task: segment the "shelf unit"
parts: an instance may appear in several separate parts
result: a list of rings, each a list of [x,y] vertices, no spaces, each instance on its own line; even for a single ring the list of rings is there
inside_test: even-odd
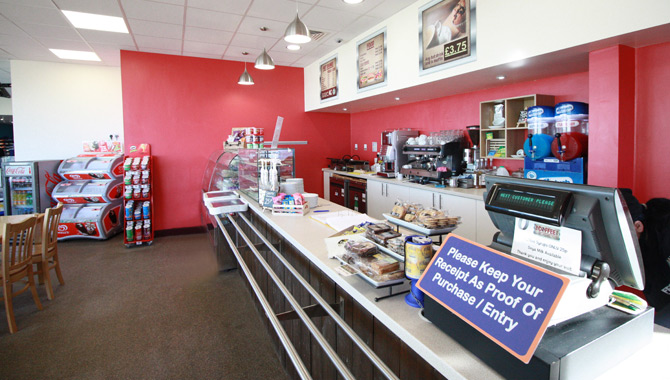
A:
[[[133,246],[150,245],[153,243],[154,235],[154,226],[151,221],[155,216],[153,195],[155,191],[153,180],[155,173],[153,166],[155,158],[151,154],[151,149],[149,144],[142,144],[130,146],[129,151],[124,160],[130,159],[134,160],[140,158],[140,167],[136,166],[133,162],[128,169],[128,165],[124,164],[124,215],[126,216],[124,226],[124,243],[127,249]],[[140,180],[139,184],[133,183],[131,178],[130,185],[126,179],[128,171],[142,176],[144,171],[148,171],[148,177],[147,181]],[[148,195],[135,195],[136,185],[141,189],[149,187]],[[149,215],[145,215],[143,207],[143,203],[149,201]],[[128,209],[128,203],[133,200],[133,207],[131,211],[132,218],[129,218]],[[145,168],[143,168],[141,162],[144,157],[148,157],[148,161]],[[141,227],[142,237],[138,240],[138,222]],[[132,191],[130,198],[126,195],[127,189],[131,189]],[[135,210],[139,207],[140,213],[139,217],[136,217]],[[131,227],[132,234],[128,231]]]
[[[519,122],[520,112],[532,106],[539,105],[554,106],[555,102],[555,96],[534,94],[523,96],[486,101],[480,103],[480,135],[481,157],[487,157],[522,160],[522,158],[516,158],[512,157],[519,149],[523,149],[523,145],[527,137],[527,126],[525,122]],[[489,128],[493,125],[494,111],[494,107],[499,104],[503,104],[505,124],[496,128]],[[502,147],[506,148],[504,156],[493,156],[489,155],[492,148]]]

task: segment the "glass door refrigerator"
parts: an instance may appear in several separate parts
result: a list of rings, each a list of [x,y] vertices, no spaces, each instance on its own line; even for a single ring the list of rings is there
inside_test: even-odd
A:
[[[51,196],[54,188],[62,179],[58,172],[58,167],[62,161],[58,160],[50,160],[48,161],[15,161],[3,162],[2,166],[4,195],[4,207],[6,215],[14,215],[38,213],[44,212],[47,208],[57,205]]]

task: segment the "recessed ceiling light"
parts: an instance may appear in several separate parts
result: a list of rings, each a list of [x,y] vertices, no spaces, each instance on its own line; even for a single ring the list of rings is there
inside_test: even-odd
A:
[[[63,13],[75,28],[113,32],[122,33],[129,33],[123,18],[119,17],[102,15],[87,13],[62,10]]]
[[[97,54],[93,52],[85,51],[65,50],[59,49],[49,49],[53,54],[62,59],[78,60],[93,61],[101,61]]]
[[[398,101],[401,99],[398,97],[396,97],[395,100]]]
[[[301,46],[299,45],[293,44],[289,44],[291,45],[287,45],[287,49],[290,50],[300,50]]]
[[[345,3],[350,4],[358,4],[362,2],[364,0],[343,0]]]
[[[500,75],[496,77],[498,80],[504,80],[506,77],[504,75]]]
[[[349,110],[347,108],[343,108],[344,112],[345,111]]]

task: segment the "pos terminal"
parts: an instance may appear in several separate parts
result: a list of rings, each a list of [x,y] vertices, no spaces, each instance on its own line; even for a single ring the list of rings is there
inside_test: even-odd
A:
[[[653,329],[653,308],[647,308],[634,316],[606,306],[614,286],[626,285],[638,289],[644,287],[644,275],[642,259],[633,223],[622,195],[617,189],[593,186],[494,176],[486,176],[485,208],[499,231],[493,236],[490,248],[567,278],[569,282],[530,361],[526,364],[481,333],[473,326],[430,297],[425,298],[424,316],[502,375],[508,378],[577,379],[598,376],[651,340]],[[554,251],[538,249],[532,245],[537,235],[560,234],[570,237],[575,241]]]

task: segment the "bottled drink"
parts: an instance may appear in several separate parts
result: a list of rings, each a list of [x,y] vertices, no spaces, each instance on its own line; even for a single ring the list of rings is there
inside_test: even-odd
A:
[[[31,192],[27,192],[26,197],[26,205],[31,206],[33,205],[32,193]]]

